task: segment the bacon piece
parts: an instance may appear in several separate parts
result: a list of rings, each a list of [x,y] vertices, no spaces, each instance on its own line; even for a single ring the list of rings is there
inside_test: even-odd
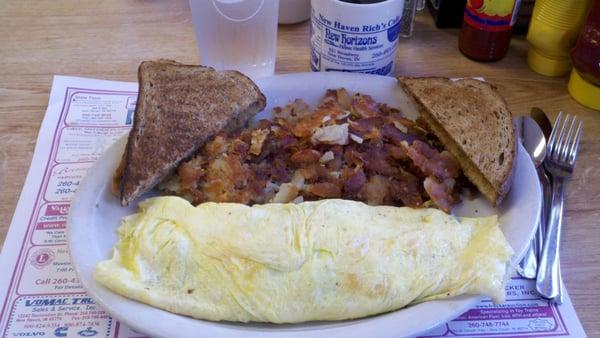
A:
[[[321,158],[321,154],[319,151],[312,149],[303,149],[292,154],[290,158],[290,161],[296,165],[300,164],[304,164],[313,163],[317,161]]]
[[[307,185],[305,189],[308,192],[319,197],[324,198],[337,198],[341,197],[341,189],[336,185],[332,183],[328,182],[322,182],[320,183],[316,183]]]
[[[290,177],[290,175],[287,168],[287,164],[284,160],[280,159],[274,159],[272,163],[268,164],[270,165],[270,176],[275,180],[278,182],[285,182],[289,181]]]
[[[427,177],[424,181],[423,185],[425,190],[435,205],[445,212],[450,213],[453,205],[457,203],[457,198],[453,195],[453,191],[455,180],[450,178],[445,179],[442,181],[440,181],[434,177]]]
[[[364,118],[373,117],[381,115],[381,111],[380,111],[378,106],[371,96],[367,95],[355,94],[352,99],[351,107],[350,108],[353,115]]]
[[[407,152],[405,148],[398,146],[390,144],[385,144],[384,147],[385,152],[392,158],[396,160],[405,160],[409,158],[407,154]]]
[[[455,178],[459,176],[461,172],[460,166],[457,161],[451,153],[445,150],[444,149],[440,154],[439,158],[441,165],[445,167],[444,173],[446,174],[446,177]]]
[[[327,168],[318,162],[308,164],[301,168],[296,171],[305,178],[307,181],[314,182],[320,179],[325,179],[330,177],[330,174]]]
[[[342,157],[338,155],[334,155],[334,158],[330,161],[329,161],[325,164],[327,169],[330,171],[338,171],[342,168],[343,162],[343,161]]]
[[[407,153],[417,167],[427,176],[433,175],[434,176],[441,180],[448,178],[456,178],[460,172],[460,168],[455,159],[447,151],[439,152],[435,149],[431,147],[426,143],[416,139],[410,146],[406,147],[405,143],[402,144],[407,148]]]
[[[349,131],[353,134],[358,136],[364,140],[381,138],[381,134],[380,129],[385,125],[385,119],[381,116],[376,116],[374,117],[369,117],[355,120],[350,122],[349,127]]]
[[[345,149],[343,157],[347,165],[362,166],[365,162],[365,155],[359,151],[356,147],[351,146],[347,146]]]
[[[419,179],[415,176],[405,171],[401,171],[400,175],[397,175],[391,180],[390,189],[394,199],[402,201],[403,205],[411,207],[418,207],[422,205],[423,201],[419,187],[420,187],[420,183]]]
[[[372,172],[383,175],[388,176],[393,176],[397,172],[397,168],[388,162],[388,155],[381,147],[377,146],[372,146],[368,145],[366,149],[363,156],[364,160],[364,165],[366,169]]]
[[[342,179],[344,183],[344,187],[343,188],[345,196],[350,197],[355,197],[361,190],[367,180],[366,176],[362,168],[359,167],[355,169],[345,168],[342,172]]]
[[[337,186],[340,190],[341,191],[343,191],[344,183],[341,178],[341,173],[338,171],[330,171],[332,172],[327,172],[320,181],[323,182],[328,182],[333,184]]]
[[[410,144],[415,140],[420,139],[416,136],[402,131],[396,127],[390,124],[387,124],[382,127],[381,132],[384,140],[391,143],[396,145],[400,145],[403,140]]]
[[[298,169],[298,173],[306,180],[312,182],[318,180],[319,176],[318,166],[316,165],[309,165],[302,168]]]
[[[271,167],[272,169],[271,163],[267,164],[263,162],[264,163],[252,164],[252,168],[255,174],[256,178],[263,180],[265,180],[269,178],[271,173]]]

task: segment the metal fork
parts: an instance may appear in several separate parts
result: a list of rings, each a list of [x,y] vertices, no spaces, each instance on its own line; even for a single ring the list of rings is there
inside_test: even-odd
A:
[[[560,112],[557,118],[548,143],[544,165],[553,178],[551,203],[547,230],[538,271],[538,276],[536,282],[536,289],[544,298],[555,299],[561,296],[561,279],[560,274],[559,251],[561,232],[563,211],[564,181],[571,176],[574,169],[577,153],[583,127],[583,122],[577,120],[577,118]]]

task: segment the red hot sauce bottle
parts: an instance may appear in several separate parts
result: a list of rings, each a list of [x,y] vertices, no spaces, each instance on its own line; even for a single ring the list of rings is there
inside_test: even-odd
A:
[[[512,28],[515,22],[520,0],[468,0],[465,8],[463,24],[459,38],[459,49],[465,56],[478,61],[496,61],[501,59],[505,56],[509,46],[512,33]]]

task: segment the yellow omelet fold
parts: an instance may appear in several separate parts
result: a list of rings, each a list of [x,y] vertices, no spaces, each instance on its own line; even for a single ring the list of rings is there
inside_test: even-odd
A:
[[[503,302],[509,260],[513,252],[499,228],[496,216],[477,218],[458,218],[435,209],[418,209],[383,206],[369,206],[360,202],[334,199],[296,204],[272,204],[249,206],[231,203],[205,203],[195,207],[180,197],[157,197],[141,202],[138,213],[124,218],[118,232],[119,241],[115,246],[112,258],[98,264],[95,271],[95,279],[108,288],[122,295],[169,311],[202,319],[250,322],[294,323],[315,320],[338,320],[356,318],[399,309],[409,304],[464,294],[482,294]]]

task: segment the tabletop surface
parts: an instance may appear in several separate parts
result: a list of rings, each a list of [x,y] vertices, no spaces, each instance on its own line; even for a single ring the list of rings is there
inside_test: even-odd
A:
[[[3,243],[31,161],[39,128],[46,108],[54,74],[69,75],[113,80],[136,81],[137,67],[141,61],[159,58],[169,58],[185,63],[199,63],[199,58],[187,2],[183,0],[157,1],[127,0],[84,1],[68,0],[6,0],[0,7],[0,188],[0,243]],[[526,114],[533,105],[542,108],[553,119],[560,110],[576,114],[584,121],[585,127],[576,169],[567,189],[562,249],[562,271],[565,283],[586,332],[591,336],[600,336],[600,323],[597,319],[600,312],[600,301],[595,291],[600,283],[600,167],[596,167],[600,162],[600,112],[585,108],[574,101],[567,92],[566,77],[551,78],[538,75],[530,70],[525,62],[528,45],[522,37],[513,39],[507,56],[497,63],[478,63],[463,57],[457,49],[458,29],[437,30],[428,14],[420,14],[417,18],[414,37],[401,41],[397,59],[396,75],[461,77],[482,76],[497,86],[514,114]],[[276,73],[309,72],[309,26],[307,22],[295,25],[279,26]]]

